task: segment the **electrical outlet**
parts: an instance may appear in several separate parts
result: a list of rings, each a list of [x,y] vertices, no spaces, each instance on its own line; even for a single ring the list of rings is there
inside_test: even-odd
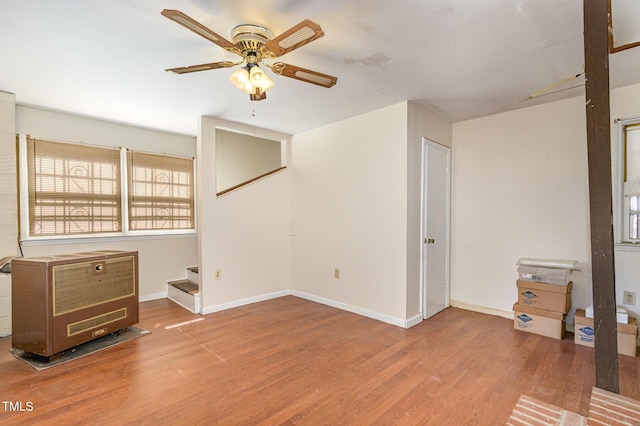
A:
[[[340,277],[340,269],[336,268],[335,270],[334,268],[334,277],[335,279],[339,279]]]
[[[221,279],[221,271],[220,269],[216,269],[215,271],[214,278],[217,280]]]
[[[624,291],[623,294],[623,304],[628,305],[635,305],[636,303],[636,293],[634,292],[628,291]]]

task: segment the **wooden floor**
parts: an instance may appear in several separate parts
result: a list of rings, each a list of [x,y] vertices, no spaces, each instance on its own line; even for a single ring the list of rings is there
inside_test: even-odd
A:
[[[594,350],[573,344],[571,333],[562,342],[514,330],[512,320],[450,308],[408,330],[290,296],[203,316],[194,315],[165,299],[141,304],[140,326],[152,333],[86,357],[39,372],[10,354],[10,338],[0,339],[0,400],[33,404],[33,411],[11,412],[0,406],[0,424],[98,424],[237,425],[321,424],[498,425],[505,423],[521,394],[585,415],[594,381]],[[640,400],[640,358],[620,356],[621,394]]]

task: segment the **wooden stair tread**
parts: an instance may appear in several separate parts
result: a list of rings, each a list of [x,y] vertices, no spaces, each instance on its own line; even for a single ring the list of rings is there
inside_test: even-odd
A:
[[[198,266],[194,266],[192,267],[188,267],[186,268],[187,270],[196,274],[198,274]]]
[[[199,293],[199,288],[198,284],[188,279],[180,279],[182,280],[169,281],[168,284],[186,293],[191,294],[195,294]]]

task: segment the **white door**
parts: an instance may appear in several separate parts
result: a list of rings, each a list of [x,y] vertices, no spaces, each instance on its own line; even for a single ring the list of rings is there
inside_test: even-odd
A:
[[[422,283],[423,305],[423,319],[428,318],[446,308],[449,304],[449,207],[450,181],[449,177],[450,159],[450,148],[423,138],[423,227]]]

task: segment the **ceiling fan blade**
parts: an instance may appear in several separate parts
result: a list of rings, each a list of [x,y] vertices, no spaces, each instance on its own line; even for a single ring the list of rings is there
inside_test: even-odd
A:
[[[307,44],[325,35],[324,33],[319,25],[307,19],[306,19],[265,44],[265,47],[276,57],[283,55]]]
[[[164,71],[172,72],[178,74],[182,74],[200,71],[210,70],[214,69],[223,68],[229,68],[237,64],[226,61],[216,62],[197,65],[182,67],[167,69]]]
[[[216,44],[226,50],[232,50],[236,49],[236,46],[226,39],[178,10],[165,9],[160,13],[164,16],[172,20],[186,28],[203,37]]]
[[[315,71],[287,64],[280,62],[273,64],[272,69],[274,73],[287,77],[329,88],[333,86],[337,83],[337,77],[325,74]]]

